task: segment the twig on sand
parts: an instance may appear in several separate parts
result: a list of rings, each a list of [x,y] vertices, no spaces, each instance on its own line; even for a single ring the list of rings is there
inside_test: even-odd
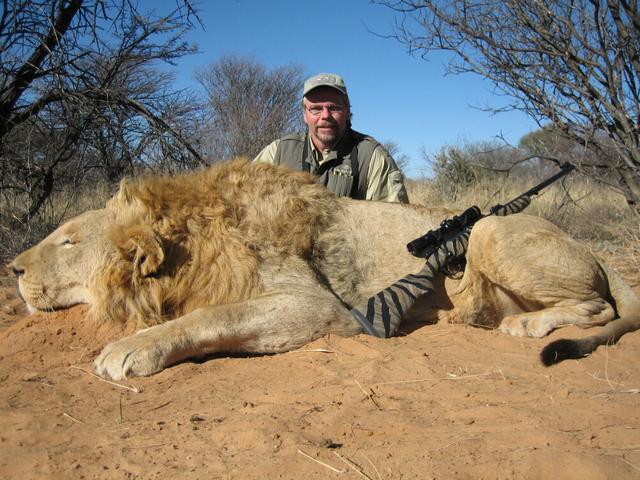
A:
[[[39,383],[45,386],[50,387],[54,386],[54,385],[45,379],[44,380],[38,377],[32,377],[34,378],[29,378],[23,381],[37,383]]]
[[[488,330],[495,330],[496,328],[496,327],[488,325],[481,324],[475,323],[470,323],[466,324],[477,328]]]
[[[490,376],[493,374],[500,374],[505,381],[506,377],[501,369],[497,369],[492,371],[488,371],[478,374],[459,375],[448,372],[446,377],[437,377],[418,379],[383,382],[379,382],[372,384],[377,386],[384,385],[391,385],[408,384],[429,382],[433,382],[435,383],[446,380],[453,381],[470,379]]]
[[[592,396],[591,399],[598,398],[609,398],[611,395],[616,394],[640,394],[640,389],[634,388],[636,389],[618,390],[611,390],[607,392]]]
[[[361,467],[353,462],[353,461],[346,457],[343,457],[336,452],[333,452],[336,456],[362,477],[368,480],[373,480],[371,477],[364,473],[362,467]]]
[[[135,387],[132,387],[107,380],[81,367],[71,365],[69,368],[76,369],[84,372],[98,379],[99,380],[118,387],[132,391],[135,393],[140,393],[139,389]]]
[[[346,472],[344,470],[340,470],[317,459],[316,459],[309,455],[299,449],[298,448],[297,452],[307,458],[313,461],[318,463],[323,466],[337,473],[342,473]]]
[[[383,410],[383,409],[380,405],[375,399],[372,393],[367,392],[363,387],[358,381],[358,380],[354,379],[354,380],[357,385],[365,395],[379,410]]]
[[[608,352],[609,354],[609,350],[607,347],[605,350],[605,368],[604,366],[605,372],[605,376],[606,380],[609,385],[611,390],[615,390],[615,388],[611,383],[609,379],[608,370],[608,365],[609,357]]]
[[[119,399],[119,418],[118,423],[122,424],[123,422],[123,417],[122,398],[122,392],[120,392]]]
[[[640,470],[640,468],[632,463],[628,461],[623,457],[622,456],[622,461],[630,466],[636,470]]]
[[[163,403],[158,406],[152,408],[148,411],[153,411],[158,410],[172,403],[171,401],[168,401]]]
[[[447,377],[440,379],[443,380],[463,380],[473,378],[484,377],[489,376],[495,373],[501,373],[502,377],[506,379],[500,369],[493,371],[487,371],[483,373],[477,374],[472,374],[460,375],[452,373],[447,373]]]
[[[82,424],[86,423],[82,421],[65,412],[63,412],[63,416],[67,417],[76,422]]]
[[[423,378],[425,379],[404,380],[385,382],[377,382],[373,384],[377,386],[386,385],[400,385],[405,384],[422,383],[431,381],[433,382],[437,382],[441,380],[437,378]]]
[[[593,398],[608,398],[614,394],[640,394],[640,389],[636,388],[630,389],[620,390],[616,388],[616,384],[620,386],[625,385],[621,382],[612,382],[609,378],[608,370],[609,352],[608,347],[605,351],[604,379],[598,378],[595,374],[591,375],[594,379],[598,380],[602,380],[606,381],[610,388],[607,392],[590,397]]]
[[[125,446],[121,447],[122,452],[123,451],[128,450],[136,450],[153,448],[157,448],[172,444],[170,443],[172,442],[167,442],[163,443],[149,445],[137,446]]]
[[[625,384],[622,382],[612,382],[610,379],[601,377],[595,374],[596,373],[585,372],[586,374],[587,375],[595,380],[603,382],[606,382],[615,389],[615,385],[622,386]]]
[[[374,470],[379,480],[382,478],[377,468],[373,462],[365,455],[363,453],[364,458],[367,460]]]
[[[291,353],[289,354],[297,353],[306,353],[310,352],[323,353],[337,353],[337,352],[327,349],[317,348],[315,349],[310,349],[292,350],[287,353]]]

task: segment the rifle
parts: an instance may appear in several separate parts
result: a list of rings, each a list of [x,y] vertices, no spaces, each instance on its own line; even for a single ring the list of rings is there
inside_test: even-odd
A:
[[[438,229],[430,231],[412,241],[407,244],[407,248],[410,253],[417,257],[427,258],[435,253],[436,249],[444,243],[450,237],[454,236],[464,228],[473,226],[479,220],[485,217],[477,206],[472,206],[459,215],[443,221]],[[575,167],[565,162],[561,167],[560,171],[517,197],[508,202],[504,205],[498,204],[490,208],[490,213],[485,216],[494,215],[503,216],[508,214],[517,213],[523,210],[529,205],[532,196],[539,194],[543,189],[570,173]]]
[[[364,305],[352,308],[351,313],[363,328],[364,332],[377,337],[391,337],[400,324],[405,313],[414,305],[418,298],[433,293],[433,280],[436,274],[443,272],[454,261],[464,259],[472,227],[478,220],[491,215],[503,216],[520,212],[530,204],[532,196],[539,194],[544,188],[570,173],[575,167],[565,162],[559,172],[503,205],[499,204],[492,207],[488,215],[483,215],[477,206],[472,206],[459,215],[443,221],[438,229],[431,230],[407,244],[407,249],[412,255],[426,259],[425,266],[416,274],[407,275],[367,300]]]

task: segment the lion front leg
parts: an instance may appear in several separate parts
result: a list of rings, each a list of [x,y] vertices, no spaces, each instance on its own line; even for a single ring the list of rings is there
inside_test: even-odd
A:
[[[361,329],[345,307],[326,290],[293,294],[272,294],[235,304],[203,307],[172,321],[142,330],[131,336],[107,345],[94,362],[96,372],[103,377],[119,380],[130,377],[151,375],[182,360],[219,352],[276,353],[298,348],[328,333],[334,333],[347,336],[359,333]]]
[[[94,361],[95,370],[102,377],[117,380],[122,380],[128,377],[139,376],[149,376],[162,370],[167,366],[175,363],[184,358],[181,353],[189,348],[188,336],[175,325],[180,319],[142,330],[131,336],[108,344]]]

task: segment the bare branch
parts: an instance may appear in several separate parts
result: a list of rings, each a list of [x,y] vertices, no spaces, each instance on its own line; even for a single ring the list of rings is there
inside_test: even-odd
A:
[[[215,63],[206,68],[196,72],[196,79],[203,87],[207,94],[210,111],[210,155],[217,160],[239,156],[253,157],[269,143],[287,133],[291,133],[301,128],[301,118],[300,105],[302,77],[302,69],[295,65],[275,68],[268,71],[265,66],[251,58],[231,56],[225,56]]]
[[[393,37],[407,46],[408,50],[425,58],[433,51],[445,51],[453,54],[447,67],[450,74],[473,73],[489,79],[499,92],[512,99],[509,108],[524,111],[540,125],[548,124],[567,138],[599,155],[618,160],[604,162],[617,179],[631,207],[640,204],[640,30],[640,16],[637,3],[623,0],[532,1],[516,0],[454,0],[450,2],[435,0],[376,1],[390,8],[397,14]],[[498,112],[505,107],[495,107]]]
[[[52,199],[63,194],[68,197],[62,203],[67,206],[82,182],[117,182],[122,175],[134,173],[142,168],[160,168],[171,171],[203,164],[201,145],[202,104],[189,92],[171,89],[172,75],[157,68],[159,62],[171,64],[180,57],[195,52],[195,47],[184,41],[184,34],[199,22],[196,11],[189,0],[177,0],[172,7],[163,3],[153,7],[161,13],[148,12],[131,0],[22,0],[18,2],[5,2],[0,15],[0,228],[0,232],[23,232],[21,248],[56,226],[62,217],[59,211],[47,213],[54,210]],[[0,240],[0,257],[5,245],[17,243],[2,236]],[[45,213],[49,220],[41,221]],[[35,228],[39,221],[43,228]]]

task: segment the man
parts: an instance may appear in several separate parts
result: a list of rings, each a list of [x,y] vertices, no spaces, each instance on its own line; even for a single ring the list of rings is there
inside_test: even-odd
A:
[[[294,170],[310,172],[318,176],[318,182],[323,184],[337,195],[360,199],[407,203],[408,199],[401,172],[393,159],[380,143],[371,137],[357,132],[351,129],[351,109],[346,86],[342,78],[335,74],[323,73],[307,79],[304,84],[302,104],[304,121],[307,126],[307,132],[290,135],[274,141],[260,152],[254,161],[285,165]]]

